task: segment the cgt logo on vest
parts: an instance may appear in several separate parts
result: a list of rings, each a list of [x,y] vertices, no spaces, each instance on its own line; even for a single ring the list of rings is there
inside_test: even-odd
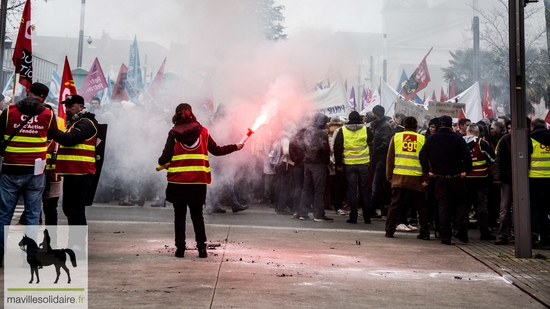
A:
[[[404,134],[403,137],[403,146],[402,151],[407,152],[417,152],[417,136],[413,134]]]
[[[542,152],[542,154],[549,154],[550,152],[550,145],[547,146],[547,145],[540,144],[539,147],[541,148]]]
[[[32,118],[30,119],[28,123],[29,125],[35,122],[38,122],[38,115],[34,115],[36,116],[32,116]],[[21,121],[24,122],[26,120],[28,116],[26,115],[22,115],[21,117]]]

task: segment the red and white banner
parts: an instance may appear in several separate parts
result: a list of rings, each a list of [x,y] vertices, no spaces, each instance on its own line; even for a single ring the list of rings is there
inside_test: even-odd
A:
[[[27,0],[25,5],[20,23],[20,26],[12,58],[15,69],[15,73],[20,75],[19,83],[29,89],[32,84],[33,73],[32,56],[32,33],[33,27],[31,23],[31,0]]]
[[[403,86],[401,90],[402,94],[406,101],[408,101],[412,99],[416,93],[427,87],[428,84],[431,80],[426,60],[427,57],[430,53],[433,48],[431,48],[419,65]]]

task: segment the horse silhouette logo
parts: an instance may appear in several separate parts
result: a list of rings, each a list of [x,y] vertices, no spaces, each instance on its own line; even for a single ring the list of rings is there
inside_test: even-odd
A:
[[[71,279],[70,272],[66,265],[67,255],[68,253],[73,267],[77,267],[76,258],[74,251],[70,249],[52,249],[50,244],[51,240],[47,229],[44,230],[44,239],[40,246],[31,238],[26,235],[25,234],[19,244],[22,251],[26,252],[27,257],[27,261],[30,266],[31,278],[29,284],[34,282],[34,274],[36,274],[36,285],[40,282],[38,269],[48,266],[53,265],[55,266],[57,275],[54,284],[57,284],[60,276],[60,269],[63,268],[68,276],[68,283],[71,284]]]

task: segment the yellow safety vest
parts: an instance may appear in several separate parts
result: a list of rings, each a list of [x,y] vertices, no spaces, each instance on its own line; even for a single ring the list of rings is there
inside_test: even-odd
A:
[[[423,173],[419,158],[419,153],[425,142],[425,136],[411,131],[405,131],[403,132],[399,132],[394,135],[395,165],[392,174],[412,176],[422,176]]]
[[[533,152],[531,156],[530,164],[529,177],[532,178],[550,178],[550,145],[544,145],[535,140],[536,139],[531,138],[532,143],[533,147]]]
[[[355,131],[349,129],[344,126],[341,128],[343,135],[344,139],[344,143],[343,160],[344,164],[349,165],[368,164],[370,161],[369,153],[369,149],[367,143],[367,128],[365,127]]]

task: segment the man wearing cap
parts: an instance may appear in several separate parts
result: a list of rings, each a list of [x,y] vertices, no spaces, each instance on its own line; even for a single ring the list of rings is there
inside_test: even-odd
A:
[[[88,112],[84,106],[84,98],[78,95],[70,95],[62,102],[65,106],[66,112],[67,132],[59,132],[55,139],[60,145],[57,156],[56,173],[64,177],[63,186],[63,211],[67,218],[69,225],[86,225],[85,205],[86,195],[93,182],[96,170],[95,163],[95,152],[97,129],[97,122],[94,114]]]
[[[13,133],[13,137],[5,149],[0,180],[0,256],[3,254],[4,225],[10,225],[19,196],[23,195],[26,215],[23,225],[38,225],[41,209],[41,200],[45,185],[45,174],[39,170],[35,171],[35,165],[37,161],[46,161],[47,140],[53,138],[57,133],[57,123],[52,111],[42,104],[43,100],[47,95],[49,90],[44,84],[34,83],[30,88],[28,97],[14,104],[10,104],[0,118],[0,140],[8,140]],[[28,117],[32,118],[15,134],[17,129]]]
[[[470,150],[462,136],[452,131],[452,118],[446,115],[439,117],[440,128],[433,134],[428,137],[419,155],[421,165],[424,172],[429,174],[429,176],[437,178],[435,190],[438,197],[440,228],[441,232],[442,244],[451,245],[452,229],[456,232],[455,236],[462,242],[466,243],[469,241],[467,229],[469,209],[464,178],[472,170],[472,160]],[[451,221],[454,216],[453,224],[451,226]]]
[[[335,167],[340,171],[344,171],[348,185],[348,195],[350,210],[348,223],[357,223],[358,216],[357,195],[359,189],[359,194],[362,201],[363,214],[365,223],[371,223],[369,208],[369,198],[367,185],[369,168],[368,167],[370,160],[368,143],[372,142],[372,135],[362,122],[362,118],[357,111],[352,111],[349,115],[349,121],[337,132],[334,142]]]

